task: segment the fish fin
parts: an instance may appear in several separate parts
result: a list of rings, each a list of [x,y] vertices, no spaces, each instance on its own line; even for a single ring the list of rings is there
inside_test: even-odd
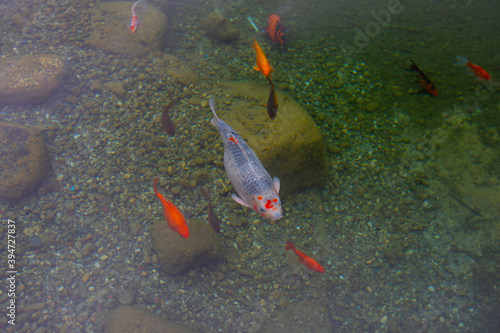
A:
[[[142,14],[148,10],[148,5],[147,0],[139,0],[134,3],[131,9],[135,14]]]
[[[249,208],[251,208],[245,201],[235,194],[234,193],[230,195],[233,199],[234,200],[238,203]]]
[[[457,61],[458,62],[454,63],[454,66],[466,66],[469,61],[467,57],[463,56],[458,56],[456,57]]]
[[[257,66],[253,66],[252,68],[257,71],[261,72],[261,69]]]
[[[287,240],[285,250],[287,250],[287,251],[292,249],[295,250],[295,248],[294,244],[288,241]]]
[[[221,121],[220,120],[217,115],[215,109],[215,101],[213,97],[209,99],[209,105],[214,115],[214,119],[213,117],[210,122],[215,127],[217,127],[217,122]]]
[[[210,196],[207,191],[203,188],[199,187],[201,188],[199,189],[203,196],[210,202],[211,200]]]
[[[280,181],[278,177],[274,177],[273,180],[274,187],[277,193],[279,193],[280,187]]]
[[[158,179],[159,178],[155,178],[153,184],[154,191],[156,196],[159,196],[159,192],[157,191],[156,186]]]

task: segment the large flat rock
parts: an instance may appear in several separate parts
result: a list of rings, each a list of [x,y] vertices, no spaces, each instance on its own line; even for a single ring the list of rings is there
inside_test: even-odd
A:
[[[222,94],[228,96],[227,99],[218,100],[216,107],[219,117],[236,130],[254,151],[272,177],[277,176],[281,182],[280,195],[284,195],[324,184],[327,177],[327,158],[324,143],[318,128],[306,110],[287,94],[280,90],[277,90],[279,109],[276,119],[272,120],[268,117],[266,105],[270,87],[269,84],[249,81],[236,81],[220,84],[223,90]],[[230,101],[230,105],[225,105],[226,101]]]
[[[181,274],[192,268],[206,264],[218,258],[220,254],[220,246],[217,234],[213,230],[209,224],[195,219],[189,219],[187,223],[190,231],[190,236],[186,240],[175,232],[169,229],[162,215],[160,221],[154,223],[151,227],[151,237],[153,250],[158,255],[160,270],[167,275],[174,275]]]
[[[91,21],[92,33],[86,42],[89,46],[107,53],[129,55],[139,57],[145,55],[154,50],[159,50],[163,43],[165,34],[167,27],[167,18],[160,10],[149,4],[147,11],[138,15],[141,21],[141,25],[135,33],[131,33],[130,29],[127,26],[131,18],[131,8],[134,2],[115,1],[117,2],[102,2],[93,9]]]
[[[156,316],[146,310],[145,309],[133,306],[120,306],[106,313],[103,321],[105,333],[131,333],[146,332],[179,333],[188,333],[192,331],[177,324],[170,322],[165,319]]]
[[[0,104],[14,104],[35,103],[44,102],[60,84],[65,72],[65,64],[63,59],[56,55],[44,54],[42,55],[34,55],[14,56],[0,59]]]
[[[35,189],[45,176],[47,169],[47,150],[45,142],[39,132],[32,128],[16,124],[0,122],[0,197],[12,200],[17,200],[28,194]]]

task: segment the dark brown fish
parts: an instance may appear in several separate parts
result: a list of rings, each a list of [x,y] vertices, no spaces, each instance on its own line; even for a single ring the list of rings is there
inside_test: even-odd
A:
[[[208,193],[202,188],[200,188],[200,190],[203,195],[208,201],[207,207],[208,211],[208,220],[211,226],[216,233],[220,233],[220,221],[217,216],[213,210],[211,203],[211,199]]]
[[[270,93],[267,102],[267,111],[269,116],[271,120],[274,120],[277,114],[278,110],[278,103],[277,96],[275,91],[275,87],[271,80],[269,80],[270,85],[271,83]]]
[[[172,99],[166,107],[164,107],[163,112],[161,117],[162,127],[165,132],[171,136],[175,136],[175,126],[172,121],[168,113],[168,110],[174,105],[175,99]],[[171,98],[171,93],[169,93],[168,97]]]

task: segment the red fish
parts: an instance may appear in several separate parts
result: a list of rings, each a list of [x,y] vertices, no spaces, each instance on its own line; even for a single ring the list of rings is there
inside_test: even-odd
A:
[[[412,64],[409,69],[411,71],[415,71],[419,77],[420,79],[420,84],[433,96],[437,96],[437,90],[434,84],[416,64],[412,59]]]
[[[476,75],[479,80],[484,79],[489,81],[491,78],[490,74],[485,70],[481,67],[477,65],[472,63],[464,56],[457,56],[457,62],[453,65],[458,66],[460,66],[467,67]]]
[[[136,10],[138,14],[139,13],[144,13],[147,9],[147,5],[146,0],[137,0],[133,5],[131,9],[131,12],[132,16],[130,21],[127,25],[132,33],[135,33],[140,26],[142,25],[140,20],[136,14]]]
[[[269,18],[267,26],[265,30],[269,35],[273,42],[279,45],[284,45],[285,41],[285,28],[282,24],[280,18],[280,16],[276,14],[271,14]]]
[[[153,185],[155,194],[160,200],[162,204],[163,210],[163,214],[169,228],[177,233],[184,238],[188,238],[190,234],[185,218],[179,209],[161,194],[156,190],[156,184],[159,178],[155,178]]]
[[[286,242],[287,246],[286,244],[285,250],[293,250],[297,255],[300,262],[305,265],[306,268],[312,271],[314,271],[320,273],[324,273],[325,271],[323,267],[314,259],[297,250],[294,245],[294,244],[290,242]]]

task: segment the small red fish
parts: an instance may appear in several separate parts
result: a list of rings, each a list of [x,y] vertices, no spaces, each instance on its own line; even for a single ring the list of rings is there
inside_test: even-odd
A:
[[[161,194],[156,190],[156,184],[159,178],[155,178],[153,185],[155,194],[160,200],[162,204],[163,210],[163,214],[169,228],[177,233],[184,238],[188,238],[190,234],[185,218],[179,209]]]
[[[144,13],[147,9],[147,0],[137,0],[133,5],[131,9],[131,12],[132,16],[130,21],[127,25],[132,33],[135,33],[140,26],[142,25],[140,20],[136,14],[136,11],[142,13]]]
[[[477,65],[470,62],[467,57],[463,56],[458,56],[456,57],[457,61],[454,65],[456,66],[460,66],[467,67],[476,75],[479,80],[483,79],[489,81],[491,78],[490,74],[485,70],[481,67]]]
[[[423,72],[416,64],[412,59],[412,64],[408,70],[417,72],[418,77],[419,76],[420,80],[420,84],[433,96],[437,96],[437,90],[434,84]]]
[[[285,250],[294,250],[298,257],[298,260],[303,264],[304,264],[307,269],[320,273],[324,273],[325,271],[323,267],[314,259],[297,250],[294,245],[294,244],[290,242],[286,242],[287,246],[286,244]]]
[[[128,26],[132,33],[135,33],[136,31],[140,26],[139,18],[133,13],[132,17],[128,25]]]
[[[279,45],[284,45],[285,41],[285,28],[282,24],[280,18],[280,16],[276,14],[271,14],[268,20],[268,22],[267,26],[265,30],[269,35],[273,42]]]

